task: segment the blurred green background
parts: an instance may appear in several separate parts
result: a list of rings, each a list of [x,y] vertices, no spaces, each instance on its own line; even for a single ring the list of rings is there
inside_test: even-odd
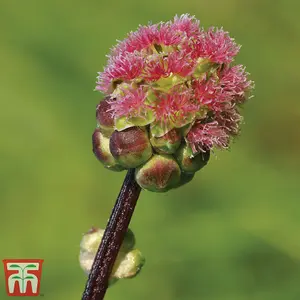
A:
[[[223,26],[243,46],[237,61],[246,65],[256,83],[255,97],[247,103],[243,112],[245,119],[241,135],[227,152],[217,152],[208,165],[191,183],[181,189],[164,194],[142,192],[131,226],[136,234],[137,242],[147,261],[141,274],[136,279],[121,281],[110,288],[105,299],[110,300],[136,299],[189,300],[300,300],[300,173],[300,139],[299,64],[300,42],[299,1],[230,0],[144,1],[132,0],[120,1],[0,0],[1,125],[1,179],[0,258],[41,258],[45,259],[41,290],[46,300],[80,299],[86,279],[78,263],[79,243],[83,233],[93,225],[104,227],[106,223],[125,174],[111,172],[103,168],[91,152],[91,135],[95,126],[95,108],[102,96],[94,91],[96,72],[102,70],[110,47],[139,25],[171,19],[175,14],[190,13],[200,19],[203,26]],[[6,299],[3,274],[1,270],[0,275],[0,299]]]

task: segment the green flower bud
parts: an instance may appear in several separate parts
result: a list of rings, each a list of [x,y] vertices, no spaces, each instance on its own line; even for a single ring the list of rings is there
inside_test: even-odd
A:
[[[93,143],[93,151],[97,158],[102,162],[105,167],[111,170],[116,171],[121,171],[125,169],[117,163],[115,158],[112,155],[109,148],[109,138],[103,135],[99,128],[96,128],[94,132],[92,137]]]
[[[180,168],[174,158],[170,155],[154,155],[149,161],[142,166],[136,169],[135,177],[138,184],[143,188],[150,191],[159,192],[164,192],[169,190],[175,187],[179,182],[181,173]]]
[[[114,129],[114,118],[113,118],[111,113],[110,112],[111,106],[109,102],[110,98],[111,97],[107,97],[101,101],[97,106],[96,111],[96,119],[101,131],[104,135],[108,137],[113,133]]]
[[[121,253],[118,257],[113,268],[112,272],[114,277],[119,279],[126,278],[130,278],[134,277],[138,274],[145,262],[145,260],[141,252],[137,249],[135,249],[125,254]]]
[[[206,165],[209,159],[210,155],[210,151],[208,150],[205,152],[201,152],[195,155],[192,151],[191,147],[187,144],[182,144],[178,150],[174,155],[182,171],[188,173],[195,173]]]
[[[175,186],[177,187],[175,188],[180,187],[190,182],[194,177],[194,173],[189,173],[181,172],[181,175],[179,183]]]
[[[173,129],[161,137],[157,137],[153,136],[151,137],[150,141],[155,150],[159,153],[166,154],[173,154],[178,148],[180,146],[182,137],[178,130],[174,129]]]
[[[147,131],[139,127],[132,127],[126,129],[122,131],[114,131],[110,139],[110,150],[113,156],[119,164],[126,168],[135,168],[146,162],[152,155],[152,148],[149,140]]]
[[[135,238],[133,232],[129,229],[126,234],[122,245],[119,252],[115,263],[112,272],[110,279],[110,284],[114,283],[117,280],[123,278],[130,278],[135,276],[141,269],[145,261],[145,260],[141,253],[138,249],[133,249],[135,242]],[[104,230],[97,228],[93,228],[83,235],[80,245],[80,250],[79,259],[80,265],[84,272],[88,275],[92,267],[93,262],[97,251],[104,234]]]

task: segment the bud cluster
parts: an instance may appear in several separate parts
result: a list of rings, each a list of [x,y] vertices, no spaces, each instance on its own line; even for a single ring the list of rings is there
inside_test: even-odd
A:
[[[129,228],[122,244],[115,263],[111,275],[110,280],[110,284],[115,283],[118,279],[127,278],[131,278],[137,275],[140,271],[144,264],[145,260],[141,253],[138,249],[134,248],[135,244],[135,237],[132,231]],[[81,241],[80,246],[79,262],[81,267],[87,275],[90,273],[94,259],[101,241],[103,237],[104,233],[103,229],[96,228],[92,228],[86,233],[84,235]]]
[[[152,191],[163,192],[181,185],[191,180],[194,174],[208,163],[211,150],[215,148],[227,149],[232,138],[238,134],[242,118],[239,112],[239,108],[249,96],[254,84],[248,78],[248,74],[242,65],[233,65],[233,61],[240,48],[224,29],[210,28],[206,31],[199,27],[199,21],[187,13],[168,22],[139,27],[137,31],[132,32],[111,51],[106,69],[99,74],[96,90],[103,92],[106,96],[97,107],[97,127],[93,135],[93,151],[106,168],[117,171],[136,167],[136,180],[142,188]]]
[[[106,168],[116,171],[132,168],[136,168],[135,178],[138,183],[142,188],[152,191],[159,192],[164,192],[172,188],[175,188],[186,183],[191,180],[195,172],[201,169],[208,162],[210,154],[209,148],[204,152],[193,153],[191,146],[185,141],[184,136],[185,128],[174,128],[162,136],[158,137],[152,134],[149,126],[135,126],[124,129],[120,131],[114,129],[114,125],[106,126],[110,123],[113,124],[113,117],[109,112],[103,113],[110,105],[111,98],[105,98],[97,107],[97,119],[98,125],[93,134],[93,150],[98,159],[103,163]]]

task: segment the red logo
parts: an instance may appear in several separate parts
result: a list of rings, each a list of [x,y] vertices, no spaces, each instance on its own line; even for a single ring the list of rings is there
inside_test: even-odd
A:
[[[38,296],[39,294],[43,259],[3,259],[5,275],[7,296]]]

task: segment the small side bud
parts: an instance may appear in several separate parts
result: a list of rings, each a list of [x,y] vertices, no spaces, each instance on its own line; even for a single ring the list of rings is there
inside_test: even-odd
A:
[[[114,277],[119,279],[126,278],[131,278],[136,276],[139,272],[144,264],[145,260],[141,252],[137,249],[135,249],[123,255],[119,255],[119,256],[116,261],[112,272]]]
[[[96,116],[97,122],[100,128],[102,133],[108,137],[113,133],[114,129],[114,119],[110,111],[111,107],[110,102],[109,104],[110,97],[107,97],[104,99],[97,105],[96,110]]]
[[[151,143],[154,148],[158,153],[167,154],[173,154],[177,150],[181,143],[181,139],[182,139],[181,135],[177,129],[173,129],[161,137],[156,137],[152,136],[150,140]]]
[[[189,173],[181,172],[181,175],[179,183],[175,186],[177,187],[175,188],[180,187],[190,182],[194,177],[194,173]]]
[[[110,150],[113,156],[119,164],[126,168],[135,168],[141,165],[147,161],[152,155],[152,148],[148,137],[148,133],[140,127],[132,127],[121,131],[114,131],[110,139]]]
[[[138,249],[133,249],[135,242],[135,238],[133,232],[129,229],[126,234],[115,263],[112,272],[110,279],[110,284],[114,283],[117,280],[123,278],[130,278],[136,276],[141,269],[145,261],[145,260],[141,253]],[[92,267],[93,262],[99,246],[104,234],[104,230],[97,228],[93,228],[83,235],[80,245],[80,250],[79,259],[80,265],[84,272],[88,275]]]
[[[187,144],[183,144],[178,150],[175,154],[175,157],[182,171],[188,173],[194,173],[198,171],[206,165],[209,159],[210,155],[210,151],[208,150],[205,152],[201,152],[194,156],[191,147]]]
[[[107,168],[114,171],[120,171],[124,170],[124,168],[116,162],[115,158],[112,155],[109,148],[109,138],[103,135],[103,134],[98,127],[94,132],[92,137],[93,145],[93,151],[96,156],[103,165]]]
[[[170,155],[154,155],[149,161],[142,166],[136,169],[135,177],[138,184],[143,188],[150,191],[159,192],[164,192],[169,190],[175,187],[179,182],[181,173],[180,168],[174,158]]]

